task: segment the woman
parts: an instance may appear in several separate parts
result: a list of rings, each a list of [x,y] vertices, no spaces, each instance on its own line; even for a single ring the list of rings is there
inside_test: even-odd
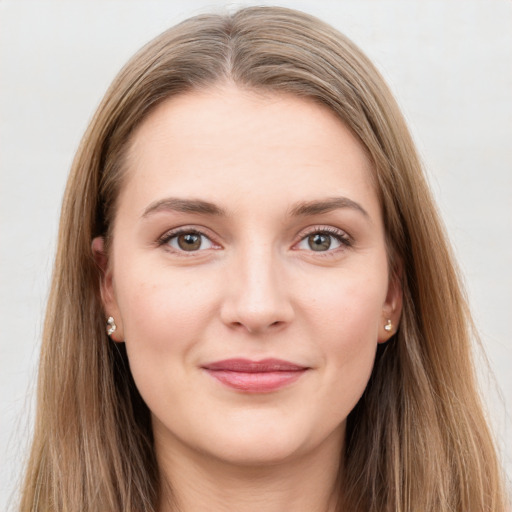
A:
[[[383,80],[365,56],[339,33],[314,18],[285,8],[246,8],[230,16],[200,16],[186,21],[155,39],[129,62],[110,87],[84,138],[73,165],[63,205],[57,259],[44,334],[35,436],[21,503],[21,511],[147,510],[160,512],[198,510],[505,511],[505,494],[495,451],[478,396],[470,352],[471,321],[449,248],[403,119]]]

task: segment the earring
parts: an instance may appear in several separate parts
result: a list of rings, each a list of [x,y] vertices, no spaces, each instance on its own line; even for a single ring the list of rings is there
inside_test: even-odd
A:
[[[106,322],[106,331],[108,335],[109,336],[110,336],[114,333],[117,328],[114,318],[111,316],[109,316]]]
[[[393,327],[393,325],[390,319],[388,319],[384,327],[385,331],[389,333],[390,332],[392,331]]]

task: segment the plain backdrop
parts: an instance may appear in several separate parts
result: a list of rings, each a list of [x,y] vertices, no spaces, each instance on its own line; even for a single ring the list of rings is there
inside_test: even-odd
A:
[[[271,2],[300,9],[325,19],[354,40],[371,57],[388,81],[403,110],[416,141],[464,275],[472,307],[496,381],[486,373],[484,358],[479,358],[483,386],[508,474],[512,476],[512,345],[510,337],[512,310],[512,4],[509,0],[381,0],[289,1]],[[36,371],[43,316],[54,253],[59,210],[65,181],[76,147],[102,95],[121,66],[143,44],[168,27],[191,15],[250,4],[195,1],[74,1],[0,1],[0,437],[0,509],[5,511],[19,485],[19,476],[31,430]]]

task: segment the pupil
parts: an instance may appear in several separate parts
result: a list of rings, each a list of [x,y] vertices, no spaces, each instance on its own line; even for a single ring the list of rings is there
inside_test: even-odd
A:
[[[325,235],[317,233],[318,234],[310,235],[308,238],[309,245],[312,250],[317,251],[324,251],[329,249],[331,244],[330,236]]]
[[[178,244],[180,248],[186,251],[190,251],[194,250],[199,249],[201,243],[201,239],[200,235],[191,233],[187,234],[181,235],[178,238]]]

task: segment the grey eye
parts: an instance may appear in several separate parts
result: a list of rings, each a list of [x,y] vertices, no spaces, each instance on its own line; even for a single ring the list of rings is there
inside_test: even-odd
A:
[[[326,252],[338,248],[344,244],[344,241],[341,234],[340,235],[319,231],[304,237],[297,246],[298,249],[319,252]]]
[[[317,233],[307,236],[308,247],[314,251],[325,251],[330,249],[332,236],[320,233]]]
[[[343,245],[349,246],[349,242],[346,234],[341,230],[334,233],[321,229],[305,236],[295,247],[303,251],[328,252],[337,249]]]

